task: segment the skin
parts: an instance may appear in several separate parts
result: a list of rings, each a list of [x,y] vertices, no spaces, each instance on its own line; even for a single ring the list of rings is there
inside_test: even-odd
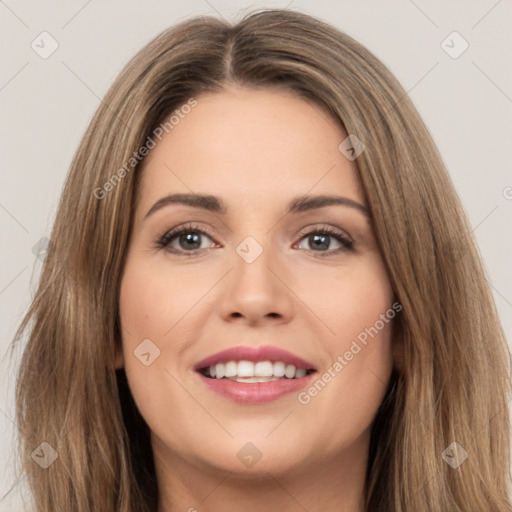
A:
[[[159,511],[297,511],[310,510],[362,512],[364,483],[372,421],[383,398],[394,362],[392,322],[388,322],[308,404],[300,404],[295,392],[268,404],[237,404],[212,392],[200,379],[192,366],[207,356],[235,345],[276,345],[312,362],[321,376],[366,328],[372,326],[393,305],[393,293],[368,216],[353,207],[336,205],[285,216],[285,205],[299,195],[337,194],[366,205],[356,166],[337,149],[347,135],[320,107],[279,89],[255,90],[231,86],[221,93],[196,96],[198,103],[151,151],[146,159],[136,205],[134,223],[120,290],[120,313],[123,330],[122,353],[117,354],[117,367],[124,366],[135,402],[151,430],[160,497]],[[144,218],[157,199],[177,192],[211,194],[223,199],[229,209],[226,215],[171,203]],[[187,256],[191,249],[178,235],[171,244],[181,255],[156,246],[156,240],[171,229],[191,222],[212,235],[201,235],[199,255]],[[334,237],[327,237],[328,248],[318,248],[301,230],[314,233],[327,225],[341,231],[354,240],[353,250],[337,251],[342,245]],[[237,254],[236,247],[249,235],[264,249],[261,255],[250,264]],[[161,353],[148,367],[133,354],[143,339],[150,339]],[[236,455],[249,441],[261,452],[261,459],[249,468]]]

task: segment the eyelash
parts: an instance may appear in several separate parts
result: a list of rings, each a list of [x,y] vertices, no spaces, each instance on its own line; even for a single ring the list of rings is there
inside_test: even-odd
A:
[[[197,249],[190,251],[181,250],[168,247],[173,239],[180,235],[189,233],[205,235],[213,240],[213,236],[206,230],[201,229],[196,225],[188,224],[181,227],[173,228],[157,238],[155,245],[157,249],[165,249],[172,253],[187,256],[195,256],[206,249]],[[341,231],[329,226],[319,228],[308,231],[300,231],[300,241],[307,236],[314,234],[326,235],[335,238],[343,246],[335,250],[321,251],[311,251],[320,253],[314,257],[328,257],[341,252],[350,251],[354,251],[354,242],[346,235]]]

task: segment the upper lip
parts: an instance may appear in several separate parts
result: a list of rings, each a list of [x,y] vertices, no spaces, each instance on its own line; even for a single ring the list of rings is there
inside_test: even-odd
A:
[[[236,346],[213,354],[199,361],[194,367],[195,371],[221,363],[232,361],[238,361],[243,360],[255,362],[264,361],[269,361],[273,362],[280,361],[286,364],[291,364],[298,368],[311,369],[315,369],[313,364],[286,350],[272,346],[248,347],[250,346]]]

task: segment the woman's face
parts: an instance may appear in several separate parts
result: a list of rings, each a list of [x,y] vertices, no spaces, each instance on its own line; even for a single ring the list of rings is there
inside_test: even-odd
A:
[[[167,461],[250,474],[287,471],[342,460],[360,469],[366,461],[370,425],[383,398],[393,365],[391,327],[397,308],[367,212],[356,166],[339,148],[347,136],[321,108],[284,91],[231,88],[222,93],[198,96],[195,107],[181,110],[181,118],[146,157],[120,295],[120,313],[123,332],[123,351],[116,365],[124,365],[135,402],[151,430],[154,455]],[[340,198],[336,203],[317,199],[322,196]],[[182,193],[191,203],[178,202]],[[180,236],[169,231],[184,228]]]

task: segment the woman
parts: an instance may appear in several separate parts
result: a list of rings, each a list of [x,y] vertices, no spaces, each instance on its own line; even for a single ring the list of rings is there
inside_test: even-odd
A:
[[[106,95],[78,148],[62,195],[38,292],[18,334],[31,328],[18,379],[17,398],[22,459],[38,511],[305,510],[460,512],[512,510],[509,498],[509,354],[477,251],[461,206],[432,139],[406,94],[384,65],[357,42],[321,21],[293,11],[269,10],[249,15],[234,26],[209,16],[192,19],[162,33],[129,62]]]

